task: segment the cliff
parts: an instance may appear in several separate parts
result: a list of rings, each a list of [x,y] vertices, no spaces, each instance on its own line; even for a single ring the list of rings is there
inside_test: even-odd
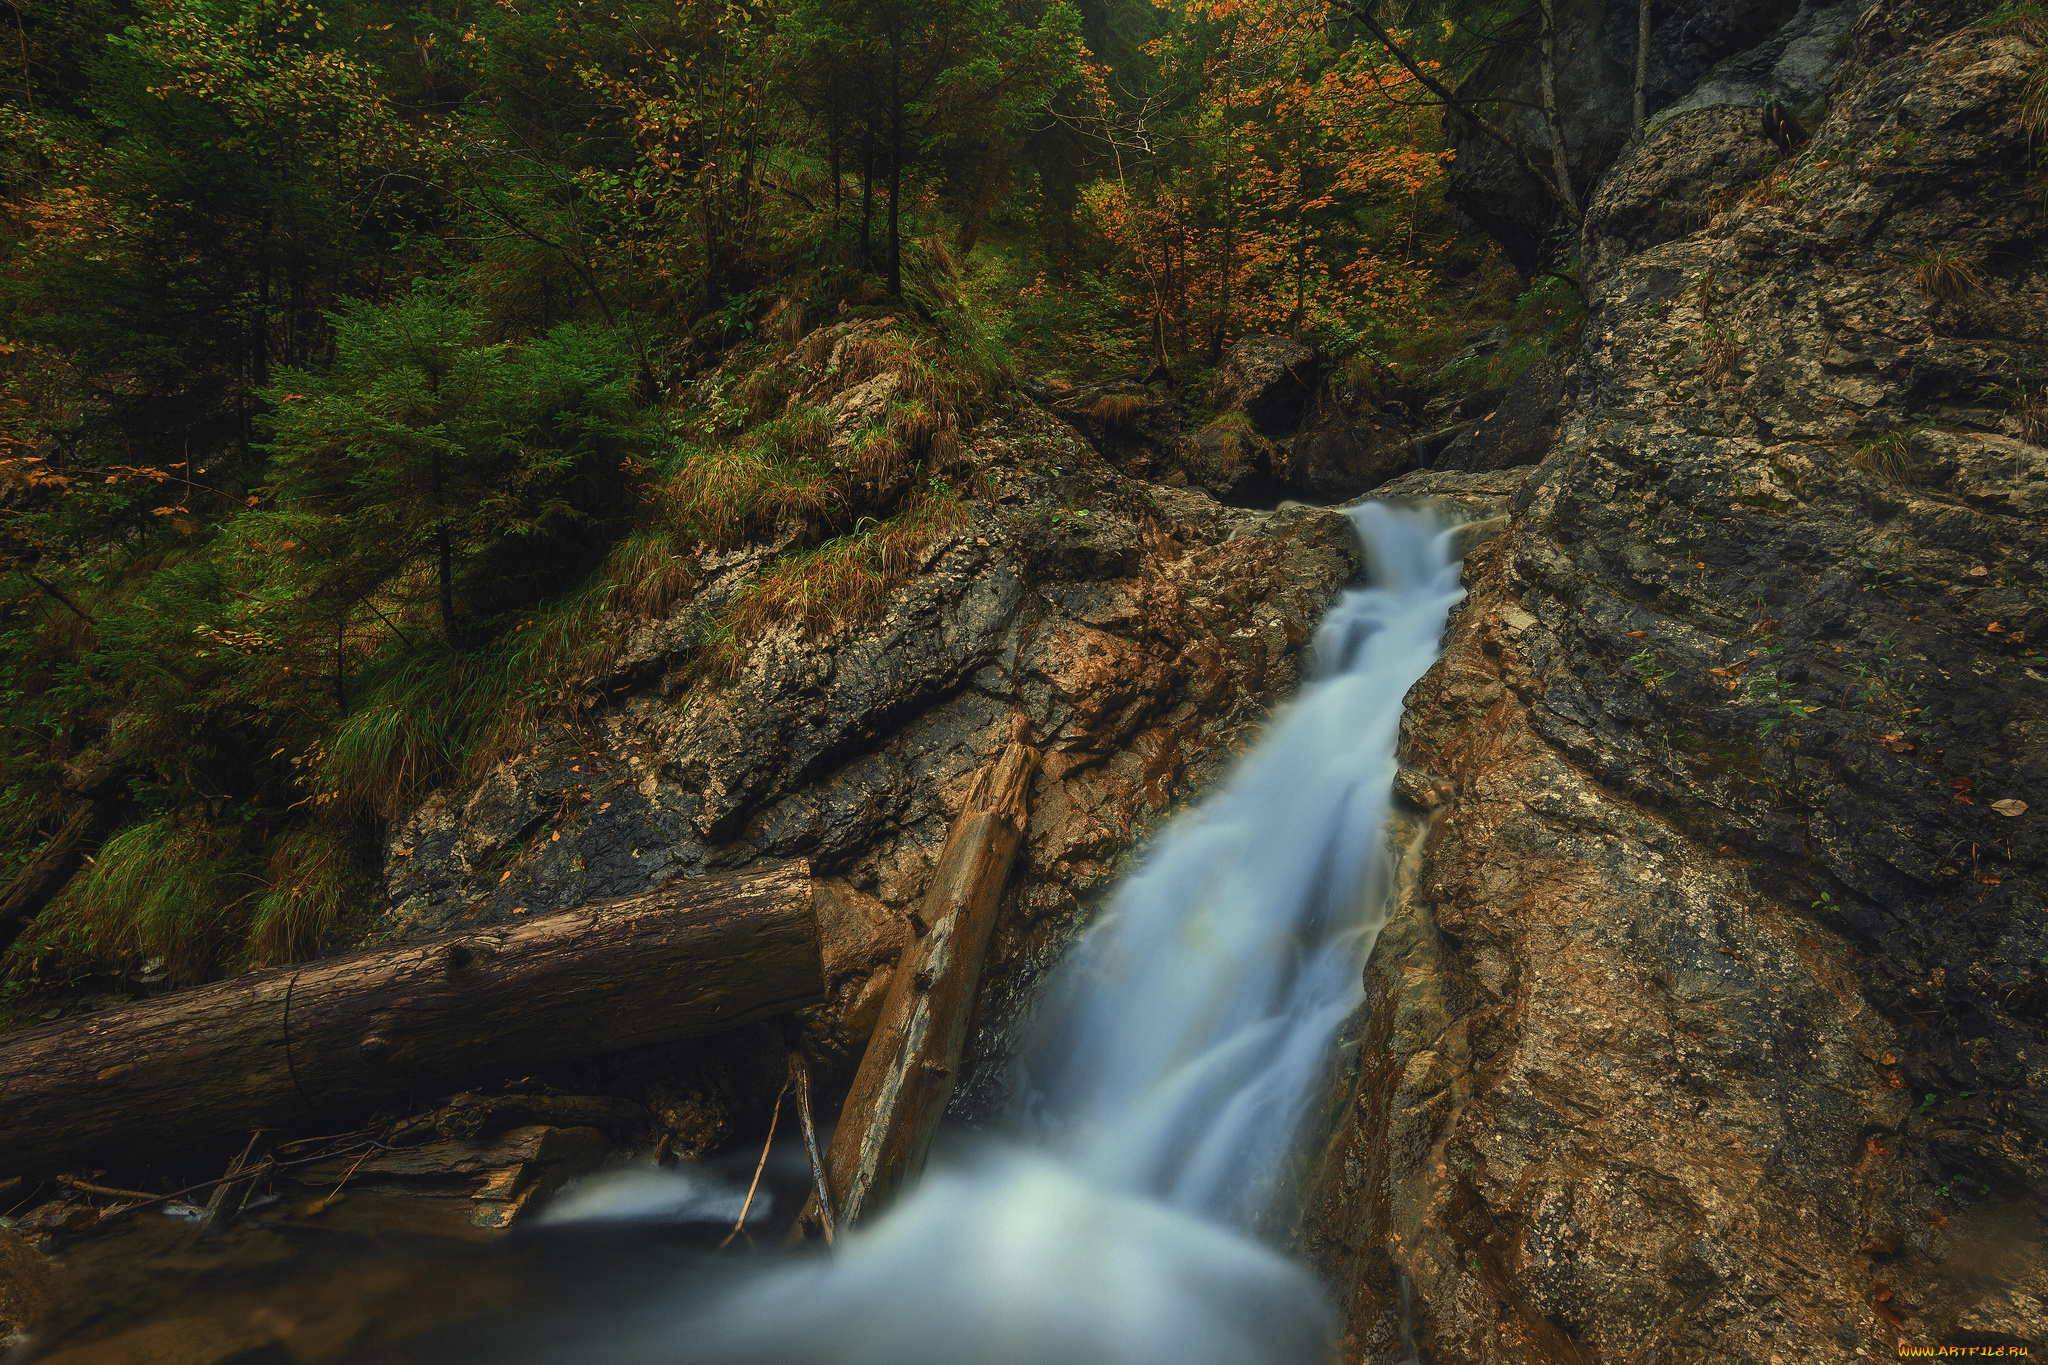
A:
[[[1302,1238],[1349,1311],[1348,1360],[1566,1361],[1874,1359],[1906,1344],[2040,1344],[2047,1308],[2048,996],[2042,793],[2048,790],[2048,672],[2031,643],[2043,627],[2048,451],[2040,365],[2048,338],[2048,271],[2024,100],[2042,65],[2041,29],[1883,0],[1864,11],[1813,141],[1782,162],[1753,132],[1755,112],[1705,108],[1668,120],[1607,175],[1587,219],[1589,319],[1555,443],[1521,486],[1506,530],[1467,562],[1471,592],[1439,666],[1412,695],[1403,756],[1434,810],[1406,905],[1375,951],[1352,1088],[1332,1114]],[[1697,220],[1647,208],[1697,204]]]

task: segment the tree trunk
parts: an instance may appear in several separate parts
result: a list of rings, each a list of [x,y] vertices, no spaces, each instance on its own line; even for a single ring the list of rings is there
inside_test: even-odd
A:
[[[1575,222],[1580,217],[1571,181],[1567,148],[1556,91],[1557,45],[1556,18],[1556,0],[1541,0],[1543,23],[1540,69],[1542,98],[1552,149],[1554,184],[1562,203]]]
[[[808,865],[800,861],[669,883],[658,890],[519,921],[242,976],[0,1039],[0,1164],[9,1173],[37,1174],[97,1159],[155,1158],[229,1135],[406,1094],[434,1094],[559,1062],[709,1034],[822,1001],[825,994]]]
[[[1633,120],[1636,128],[1639,132],[1647,121],[1647,75],[1648,53],[1651,28],[1651,0],[1638,0],[1638,24],[1633,87]]]
[[[901,74],[901,55],[899,47],[892,55],[891,80],[891,138],[889,171],[888,234],[888,292],[891,297],[900,299],[902,295],[900,239],[900,197],[903,154],[904,116]]]
[[[84,800],[77,804],[63,826],[0,893],[0,947],[11,941],[17,929],[33,918],[62,889],[118,818],[117,802]]]
[[[921,1173],[932,1136],[951,1096],[984,960],[1014,856],[1022,840],[1028,787],[1038,753],[1017,742],[979,776],[954,826],[933,879],[912,924],[915,936],[892,977],[879,1023],[866,1049],[827,1156],[828,1183],[838,1229],[859,1224]],[[819,1199],[814,1193],[798,1223],[799,1230],[816,1221]]]

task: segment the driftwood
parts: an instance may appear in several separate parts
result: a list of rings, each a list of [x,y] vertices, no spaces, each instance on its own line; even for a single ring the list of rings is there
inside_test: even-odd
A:
[[[954,826],[930,886],[911,924],[914,936],[892,978],[880,1016],[847,1099],[826,1160],[826,1193],[834,1202],[835,1225],[843,1231],[886,1205],[899,1188],[920,1175],[933,1134],[951,1096],[983,964],[1013,859],[1022,841],[1028,785],[1039,755],[1023,744],[1014,744],[977,779]],[[799,1229],[819,1223],[818,1195],[814,1193],[798,1223]]]
[[[435,1093],[552,1063],[700,1036],[819,1002],[825,993],[808,865],[793,862],[670,883],[651,892],[492,927],[262,971],[0,1039],[0,1174],[35,1174],[99,1157],[155,1156],[307,1115],[411,1093]]]

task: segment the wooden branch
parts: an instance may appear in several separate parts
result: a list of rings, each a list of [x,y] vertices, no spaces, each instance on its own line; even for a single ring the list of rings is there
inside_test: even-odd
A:
[[[951,1096],[984,961],[1011,866],[1022,839],[1029,782],[1038,761],[1037,751],[1015,742],[976,778],[911,927],[915,934],[892,978],[880,1021],[865,1052],[827,1156],[827,1187],[838,1203],[835,1222],[842,1233],[886,1205],[900,1188],[920,1175],[933,1134]],[[797,1227],[816,1221],[820,1207],[814,1193]]]
[[[183,1151],[232,1133],[276,1126],[318,1109],[348,1107],[410,1093],[434,1094],[553,1063],[701,1036],[824,1000],[825,994],[809,868],[800,861],[672,882],[650,892],[520,921],[241,976],[0,1039],[0,1168],[33,1175],[95,1158],[151,1157]]]

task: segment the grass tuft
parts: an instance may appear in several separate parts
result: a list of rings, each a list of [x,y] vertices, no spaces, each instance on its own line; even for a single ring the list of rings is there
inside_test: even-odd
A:
[[[1915,283],[1924,294],[1935,301],[1944,302],[1964,297],[1982,287],[1983,278],[1976,264],[1967,257],[1954,253],[1936,253],[1915,260]]]
[[[1127,431],[1131,429],[1137,416],[1147,409],[1148,403],[1141,396],[1126,394],[1111,394],[1101,398],[1091,407],[1089,415],[1113,431]]]
[[[260,884],[233,834],[194,811],[160,813],[111,835],[90,863],[38,917],[36,930],[69,928],[82,933],[98,956],[163,957],[171,980],[184,985],[200,979],[233,929],[233,916],[238,906],[260,890]]]
[[[1905,481],[1911,471],[1911,452],[1910,441],[1905,433],[1895,432],[1859,446],[1852,456],[1851,462],[1855,467],[1888,483],[1899,484]]]
[[[247,932],[247,954],[251,966],[269,966],[307,959],[317,953],[322,936],[346,918],[351,910],[369,906],[375,890],[363,868],[351,833],[325,824],[310,824],[288,830],[273,841],[269,854],[265,889],[253,906]]]

